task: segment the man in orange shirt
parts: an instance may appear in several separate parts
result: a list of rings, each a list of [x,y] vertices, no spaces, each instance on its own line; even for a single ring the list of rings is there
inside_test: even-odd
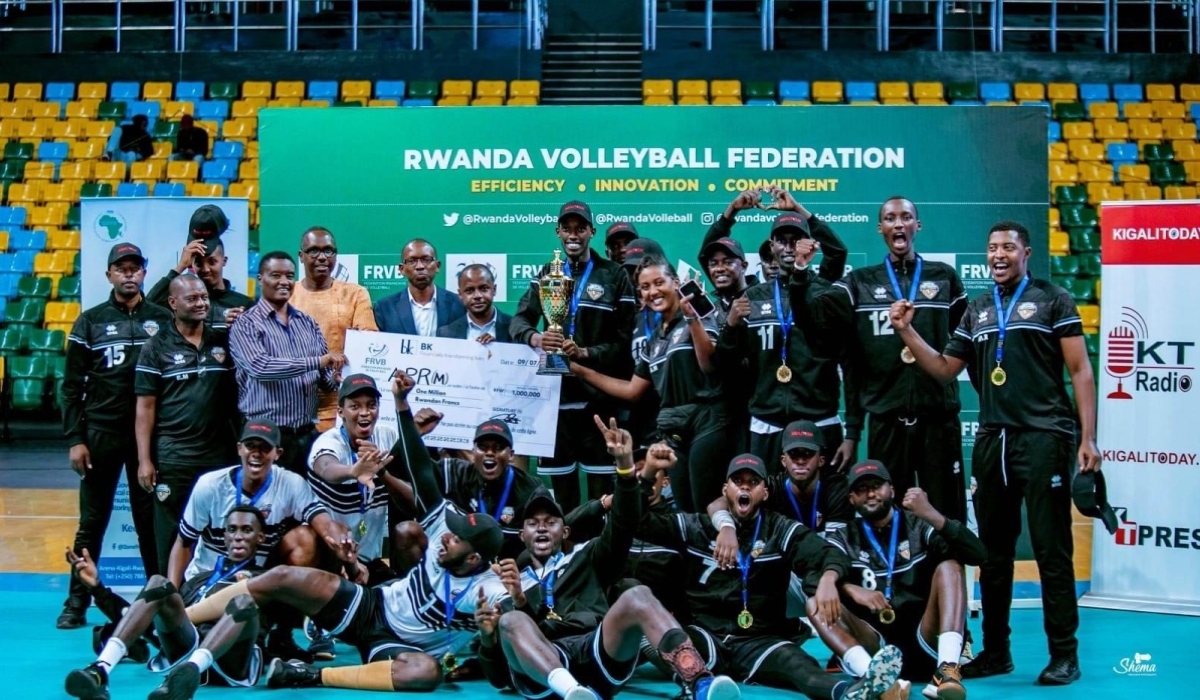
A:
[[[308,229],[302,237],[299,256],[305,270],[305,277],[294,288],[291,304],[317,321],[331,353],[343,353],[346,331],[350,329],[378,331],[369,295],[365,287],[337,279],[337,249],[333,234],[323,227],[315,226]],[[323,432],[334,426],[337,405],[336,394],[332,392],[321,392],[318,401],[318,431]]]

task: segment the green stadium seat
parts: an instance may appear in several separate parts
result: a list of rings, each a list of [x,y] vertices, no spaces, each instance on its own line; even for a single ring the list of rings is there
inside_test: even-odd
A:
[[[1077,278],[1071,278],[1064,287],[1070,293],[1077,304],[1086,304],[1091,302],[1094,298],[1094,283],[1091,279]]]
[[[45,392],[45,383],[48,372],[47,365],[47,357],[16,357],[8,360],[8,375],[11,379],[10,402],[11,407],[18,410],[32,410],[40,408],[43,403]]]
[[[26,325],[31,326],[39,324],[44,316],[45,302],[39,299],[20,299],[6,304],[5,315],[5,320],[9,327],[16,325]]]
[[[946,96],[948,100],[952,102],[961,101],[972,101],[980,99],[977,83],[972,82],[952,82],[947,84],[946,89]]]
[[[62,355],[50,357],[49,376],[54,385],[53,390],[56,407],[61,409],[63,396],[62,387],[65,380],[66,366],[66,358]]]
[[[1079,102],[1060,102],[1053,105],[1053,117],[1060,122],[1069,121],[1083,121],[1087,119],[1086,111],[1083,104]]]
[[[1072,252],[1079,254],[1090,253],[1097,253],[1100,249],[1100,237],[1098,232],[1093,228],[1082,228],[1073,230],[1069,233]]]
[[[209,83],[208,90],[208,94],[209,100],[219,100],[234,101],[238,99],[239,93],[238,83],[234,82],[215,82]]]
[[[1053,284],[1068,290],[1071,283],[1076,278],[1072,276],[1058,275],[1053,275],[1052,273],[1050,280]]]
[[[1077,274],[1083,277],[1095,278],[1101,276],[1101,261],[1099,253],[1091,253],[1079,256],[1080,268]]]
[[[90,182],[84,184],[81,189],[80,194],[81,198],[102,197],[111,197],[113,193],[111,184],[105,183],[94,183]]]
[[[14,142],[16,141],[5,144],[3,152],[3,160],[8,161],[16,160],[23,161],[33,160],[34,156],[34,144],[27,142]],[[25,167],[22,162],[21,167]]]
[[[18,283],[18,297],[23,298],[36,298],[48,300],[51,294],[52,288],[52,282],[50,278],[46,277],[37,277],[27,276],[20,279]]]
[[[1186,184],[1187,176],[1184,164],[1172,161],[1167,162],[1154,162],[1150,163],[1151,175],[1151,179],[1154,184],[1159,186],[1180,185]]]
[[[746,90],[746,99],[757,99],[776,100],[776,86],[774,82],[760,81],[753,81],[745,84]]]
[[[1057,186],[1055,189],[1055,203],[1059,205],[1068,204],[1086,204],[1088,200],[1088,195],[1086,187],[1081,185],[1073,186]]]
[[[81,286],[80,277],[76,276],[66,276],[60,280],[58,292],[58,300],[65,302],[76,302],[80,301],[81,293]]]
[[[13,182],[19,182],[23,179],[23,175],[25,163],[23,160],[14,159],[8,160],[0,161],[0,180],[10,184]],[[7,198],[7,186],[4,193]]]
[[[21,354],[27,346],[27,337],[30,326],[10,326],[0,330],[0,357],[9,358]]]
[[[409,84],[408,97],[413,98],[436,99],[439,95],[439,84],[435,81],[414,81]]]
[[[1051,275],[1058,277],[1072,277],[1078,274],[1081,266],[1078,257],[1073,255],[1067,255],[1063,256],[1050,256],[1050,263]],[[60,297],[61,295],[61,282],[60,284]]]
[[[114,121],[118,122],[124,119],[126,112],[126,102],[121,102],[106,101],[100,103],[97,113],[97,118],[102,121]]]
[[[1060,219],[1061,225],[1069,230],[1081,228],[1094,228],[1098,226],[1098,218],[1095,209],[1091,207],[1080,205],[1062,205],[1060,208]]]
[[[65,348],[65,333],[61,330],[47,330],[34,328],[29,332],[28,347],[32,356],[45,356],[47,357],[63,355]]]
[[[79,206],[73,206],[68,210],[67,221],[67,226],[69,229],[76,230],[80,229],[81,225],[81,211]],[[111,190],[111,185],[107,185]]]
[[[1092,333],[1094,334],[1085,334],[1084,338],[1086,347],[1089,355],[1094,357],[1100,355],[1100,335]]]
[[[152,138],[157,141],[163,141],[174,140],[178,133],[180,127],[180,123],[175,121],[156,121],[152,128]]]
[[[1172,143],[1152,143],[1146,144],[1143,148],[1143,159],[1149,163],[1168,161],[1174,160],[1175,155]]]

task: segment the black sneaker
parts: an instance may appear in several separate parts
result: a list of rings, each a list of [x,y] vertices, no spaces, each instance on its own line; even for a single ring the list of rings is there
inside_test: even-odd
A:
[[[267,671],[267,687],[271,689],[316,687],[320,686],[320,670],[309,664],[294,660],[285,661],[276,657],[271,662]]]
[[[336,655],[334,637],[323,632],[320,632],[315,639],[312,640],[309,646],[308,651],[314,661],[330,661],[335,659]]]
[[[962,679],[973,679],[1012,673],[1015,669],[1010,652],[1007,648],[1002,651],[994,651],[990,648],[986,648],[978,653],[974,660],[967,664],[960,666]]]
[[[1037,681],[1038,685],[1055,686],[1062,686],[1071,684],[1081,678],[1081,672],[1076,654],[1066,657],[1052,658],[1051,662],[1039,675]]]
[[[167,675],[160,686],[149,693],[148,700],[192,700],[200,684],[200,670],[196,665],[190,662],[185,662],[172,669]]]
[[[84,668],[71,671],[65,679],[65,690],[68,695],[83,700],[109,700],[110,696],[107,686],[107,672],[97,664],[92,664]]]
[[[306,663],[312,663],[313,659],[312,654],[296,645],[291,629],[276,628],[270,632],[264,652],[266,658],[280,659],[284,661],[296,660]]]
[[[82,601],[75,599],[68,599],[65,603],[62,612],[55,622],[58,629],[76,629],[82,627],[86,624],[86,615],[87,605]]]

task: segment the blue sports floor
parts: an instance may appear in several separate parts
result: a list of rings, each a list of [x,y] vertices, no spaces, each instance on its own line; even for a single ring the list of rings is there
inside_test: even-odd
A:
[[[1013,617],[1015,674],[967,683],[970,700],[1011,700],[1015,698],[1081,700],[1191,698],[1200,696],[1192,674],[1194,645],[1200,623],[1196,618],[1082,609],[1081,650],[1082,680],[1066,688],[1041,688],[1032,683],[1047,660],[1039,610],[1015,610]],[[90,626],[69,632],[55,629],[53,623],[60,609],[62,594],[6,591],[0,595],[0,616],[10,644],[4,683],[12,697],[42,700],[66,698],[62,684],[67,671],[93,661]],[[143,667],[126,662],[114,670],[111,685],[113,700],[142,699],[160,680]],[[636,678],[621,694],[629,698],[672,698],[675,694],[674,684]],[[442,687],[434,695],[451,694],[462,700],[477,700],[515,693],[499,694],[483,681]],[[1148,655],[1157,672],[1151,676],[1122,675],[1114,671],[1126,657],[1132,660],[1135,654]],[[197,698],[242,698],[267,691],[262,684],[256,689],[201,688]],[[374,695],[359,691],[316,689],[302,691],[305,697],[339,700]],[[742,696],[750,700],[799,697],[794,693],[750,686]],[[817,640],[805,647],[823,664],[829,653]],[[349,663],[355,658],[348,647],[339,647],[339,663]],[[927,679],[913,679],[913,700],[919,700],[919,692]],[[299,690],[283,690],[272,693],[285,698],[299,696]],[[102,616],[94,610],[89,612],[89,623],[98,623]],[[971,621],[977,640],[980,636],[977,619]]]

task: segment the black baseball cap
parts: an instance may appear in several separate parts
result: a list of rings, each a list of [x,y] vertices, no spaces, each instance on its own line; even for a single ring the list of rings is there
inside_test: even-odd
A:
[[[771,232],[772,237],[781,230],[786,229],[795,229],[804,237],[811,237],[811,231],[807,220],[796,212],[784,212],[777,216],[772,225]]]
[[[229,221],[222,209],[217,205],[208,204],[198,208],[193,213],[189,222],[189,242],[196,239],[210,239],[218,237],[228,229]]]
[[[648,238],[636,238],[628,243],[625,248],[624,267],[636,267],[640,265],[643,259],[647,256],[652,256],[666,259],[665,253],[660,244],[653,240]]]
[[[499,437],[506,441],[510,447],[514,444],[511,431],[506,423],[500,420],[491,420],[481,423],[477,428],[475,434],[474,441],[478,442],[482,437],[489,436]]]
[[[474,550],[485,562],[491,562],[500,552],[503,542],[503,534],[500,526],[493,517],[485,513],[464,514],[452,508],[446,508],[445,517],[447,527],[455,536],[471,545]]]
[[[745,262],[746,258],[743,248],[740,243],[729,237],[724,237],[711,242],[702,249],[700,256],[701,261],[706,261],[714,254],[718,251],[722,250],[735,257]]]
[[[368,375],[359,373],[347,376],[342,382],[339,389],[337,399],[339,404],[345,399],[353,395],[364,391],[373,393],[377,398],[381,396],[374,379]]]
[[[1081,472],[1076,475],[1072,484],[1072,498],[1077,509],[1085,516],[1100,519],[1110,534],[1115,534],[1119,525],[1117,516],[1107,501],[1107,488],[1104,473],[1097,471],[1091,472]]]
[[[146,261],[141,249],[137,246],[131,243],[118,243],[111,247],[108,259],[108,265],[110,266],[126,258],[137,258],[144,267]]]
[[[868,459],[860,462],[851,468],[848,477],[848,485],[852,490],[856,483],[863,480],[872,478],[881,480],[890,483],[891,479],[890,474],[886,468],[880,461]]]
[[[278,447],[281,442],[281,437],[280,430],[276,423],[268,419],[251,419],[246,422],[241,436],[239,442],[244,442],[250,439],[257,439],[265,441],[273,447]]]
[[[803,420],[789,423],[782,434],[782,448],[785,453],[796,448],[804,448],[819,452],[824,449],[823,433],[817,425],[811,421]]]
[[[593,217],[590,207],[582,201],[575,200],[566,203],[561,207],[558,219],[560,224],[566,216],[573,215],[577,215],[584,219],[588,225],[594,225]]]
[[[551,492],[543,486],[539,486],[531,495],[527,500],[524,506],[523,512],[528,515],[529,514],[541,511],[549,513],[557,517],[562,518],[564,514],[561,507],[554,498]]]
[[[736,473],[747,470],[752,472],[765,481],[767,477],[767,471],[764,462],[758,457],[752,454],[744,453],[732,459],[727,470],[727,479],[733,477]]]
[[[633,240],[638,238],[638,233],[632,224],[624,221],[619,221],[609,226],[606,232],[606,242],[612,241],[615,238],[622,237]]]

